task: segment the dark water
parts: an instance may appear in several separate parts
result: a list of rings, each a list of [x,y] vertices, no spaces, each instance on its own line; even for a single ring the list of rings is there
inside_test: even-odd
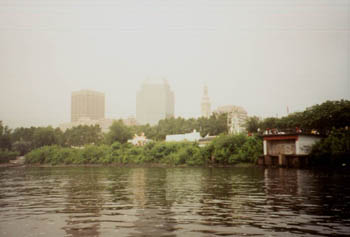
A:
[[[347,171],[328,172],[286,169],[236,168],[88,168],[0,168],[0,236],[7,236],[311,236],[350,235],[350,176]]]

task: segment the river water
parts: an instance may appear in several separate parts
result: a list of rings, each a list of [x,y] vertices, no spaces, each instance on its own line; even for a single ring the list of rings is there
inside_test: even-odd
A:
[[[350,235],[350,174],[346,171],[319,171],[288,169],[266,169],[258,167],[242,168],[131,168],[109,167],[74,167],[70,168],[0,168],[0,236],[311,236]]]

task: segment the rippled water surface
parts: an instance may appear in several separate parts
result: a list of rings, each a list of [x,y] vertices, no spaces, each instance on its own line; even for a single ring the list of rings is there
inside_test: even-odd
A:
[[[350,176],[347,171],[327,172],[305,170],[249,168],[131,168],[76,167],[72,168],[0,168],[0,236],[320,236],[341,235],[348,236],[350,232]]]

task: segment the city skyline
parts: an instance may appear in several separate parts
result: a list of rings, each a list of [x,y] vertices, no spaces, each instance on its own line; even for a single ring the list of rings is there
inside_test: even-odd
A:
[[[167,1],[151,0],[147,2],[94,0],[88,1],[75,0],[63,3],[57,0],[40,1],[36,0],[23,1],[15,0],[11,2],[0,0],[0,121],[12,128],[23,126],[56,126],[70,120],[70,96],[72,91],[88,89],[104,92],[106,97],[105,118],[125,118],[136,115],[136,91],[146,78],[165,77],[176,95],[175,116],[187,118],[201,116],[200,104],[204,85],[208,86],[212,111],[222,105],[235,105],[245,108],[249,116],[270,117],[287,115],[287,106],[290,113],[303,110],[307,107],[329,100],[350,99],[350,0],[286,0],[274,1],[268,0],[254,1],[233,0],[203,1]]]

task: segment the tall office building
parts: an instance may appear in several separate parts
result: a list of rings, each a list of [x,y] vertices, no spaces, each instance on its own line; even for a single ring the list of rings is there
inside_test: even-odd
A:
[[[204,92],[202,97],[201,106],[201,116],[204,117],[209,118],[211,114],[211,105],[210,100],[208,94],[208,89],[206,85],[204,88]]]
[[[172,92],[168,83],[166,80],[151,80],[147,79],[142,85],[140,90],[138,91],[136,101],[136,119],[138,123],[143,124],[147,124],[153,125],[157,124],[159,120],[175,116],[174,115],[174,93]]]
[[[76,122],[82,119],[86,119],[87,118],[93,120],[105,119],[105,97],[104,93],[88,90],[79,90],[81,91],[72,92],[71,101],[71,122]]]

